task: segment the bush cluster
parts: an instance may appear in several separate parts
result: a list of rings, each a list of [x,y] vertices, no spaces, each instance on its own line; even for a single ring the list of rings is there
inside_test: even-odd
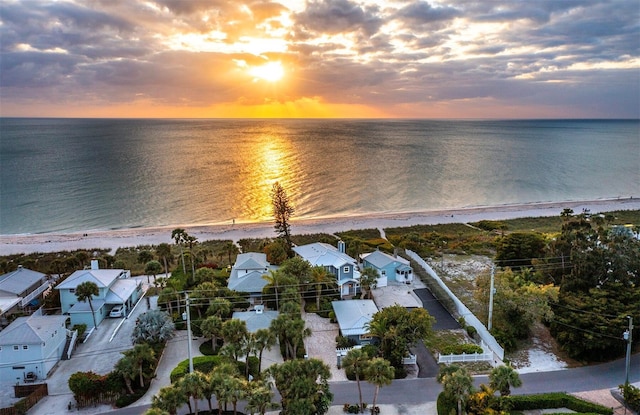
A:
[[[520,396],[511,396],[503,398],[509,400],[511,407],[515,410],[528,410],[554,408],[567,408],[579,413],[590,413],[608,415],[613,415],[612,409],[601,405],[585,401],[562,392],[556,392],[554,393],[539,394]]]
[[[462,353],[468,354],[483,353],[483,349],[479,346],[475,344],[469,343],[459,344],[449,345],[445,346],[441,352],[441,354],[445,355],[454,354],[464,354]]]

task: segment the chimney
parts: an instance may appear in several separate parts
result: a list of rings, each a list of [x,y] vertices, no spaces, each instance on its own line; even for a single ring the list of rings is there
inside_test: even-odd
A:
[[[22,265],[18,265],[18,270],[22,270],[23,268],[23,266]]]
[[[99,268],[99,261],[96,259],[92,260],[91,261],[91,270],[98,270]]]
[[[342,253],[345,253],[345,242],[341,240],[339,240],[338,243],[338,251]]]

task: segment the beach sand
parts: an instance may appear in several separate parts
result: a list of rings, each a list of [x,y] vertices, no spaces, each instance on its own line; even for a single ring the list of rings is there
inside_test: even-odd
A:
[[[291,222],[292,234],[334,233],[343,231],[360,229],[402,227],[425,224],[464,223],[486,220],[501,220],[528,217],[559,216],[563,209],[570,208],[577,214],[586,209],[593,213],[607,212],[619,210],[640,210],[640,199],[636,197],[579,201],[547,202],[425,211],[310,219],[298,220],[294,217]],[[164,243],[172,243],[171,230],[181,227],[201,241],[208,240],[230,240],[237,241],[246,238],[276,237],[272,222],[251,223],[231,223],[205,226],[179,226],[114,230],[20,235],[0,235],[0,255],[39,252],[53,252],[69,250],[98,248],[115,250],[120,247],[127,247]]]

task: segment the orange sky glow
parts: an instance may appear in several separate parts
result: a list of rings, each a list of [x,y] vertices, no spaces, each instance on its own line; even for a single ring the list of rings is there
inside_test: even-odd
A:
[[[0,85],[0,116],[55,117],[270,118],[638,118],[640,111],[640,58],[638,54],[638,8],[623,0],[608,3],[491,1],[478,4],[461,1],[416,1],[284,0],[271,2],[155,0],[119,2],[41,1],[36,9],[27,1],[6,0],[0,10],[0,35],[2,39]]]

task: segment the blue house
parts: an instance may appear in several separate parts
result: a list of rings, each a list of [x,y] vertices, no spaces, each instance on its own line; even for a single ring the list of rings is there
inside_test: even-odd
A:
[[[39,316],[33,315],[28,317],[19,317],[0,333],[0,382],[24,383],[27,381],[44,380],[55,365],[62,357],[67,342],[67,338],[70,333],[66,328],[66,321],[70,318],[66,316]]]
[[[94,327],[89,302],[78,301],[75,292],[77,286],[84,282],[90,281],[97,285],[99,292],[98,296],[93,296],[92,301],[96,323],[99,325],[102,320],[109,315],[110,310],[117,305],[123,305],[127,314],[142,295],[142,283],[131,279],[130,270],[114,269],[98,269],[96,263],[92,263],[92,269],[76,271],[56,287],[60,294],[62,313],[70,315],[72,325],[81,324],[86,324],[88,328]]]
[[[396,255],[390,255],[378,250],[371,253],[361,255],[363,268],[372,268],[378,271],[379,277],[377,283],[378,287],[388,286],[388,282],[398,282],[407,284],[411,284],[414,278],[413,271],[409,261]]]
[[[326,243],[315,243],[299,246],[293,248],[294,252],[302,258],[306,260],[313,266],[322,266],[329,272],[336,276],[337,284],[340,291],[341,297],[355,295],[359,287],[360,274],[356,260],[345,253],[345,243],[339,240],[338,248]]]

